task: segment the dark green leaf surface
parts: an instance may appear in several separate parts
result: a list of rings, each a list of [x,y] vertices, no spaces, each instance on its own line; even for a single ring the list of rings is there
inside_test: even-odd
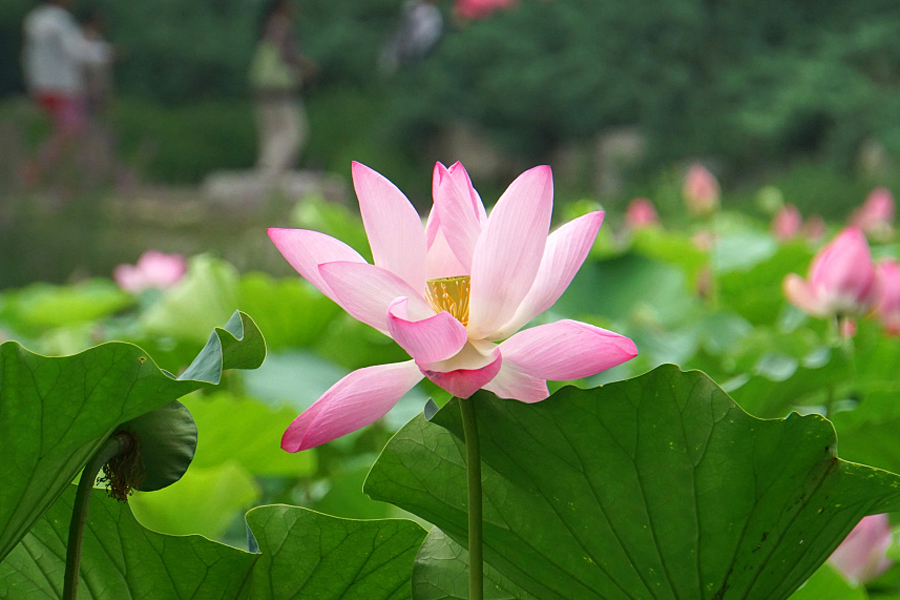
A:
[[[258,556],[196,536],[179,537],[165,536],[143,528],[133,517],[127,505],[108,498],[102,489],[93,491],[84,537],[79,595],[79,600],[112,600],[148,599],[185,600],[194,598],[225,599],[247,598],[250,571]],[[58,600],[61,594],[69,523],[75,496],[75,486],[70,487],[0,565],[0,598],[38,600]]]
[[[0,436],[3,458],[0,462],[0,561],[7,554],[74,478],[87,460],[120,423],[131,420],[190,392],[219,382],[224,369],[257,367],[265,358],[265,346],[262,336],[250,318],[237,312],[223,329],[216,329],[187,372],[177,379],[158,368],[144,351],[131,344],[115,342],[104,344],[75,355],[63,357],[46,357],[29,352],[16,342],[0,344]]]
[[[862,516],[900,507],[900,477],[836,459],[834,430],[826,420],[816,415],[764,421],[747,415],[704,374],[663,366],[641,377],[591,390],[564,388],[542,403],[528,405],[479,392],[477,405],[484,469],[486,561],[523,590],[541,599],[602,598],[606,600],[633,599],[777,600],[786,598],[812,574]],[[365,489],[373,498],[388,500],[438,525],[457,543],[466,545],[465,476],[458,407],[453,401],[428,422],[421,416],[394,436],[370,473]]]
[[[417,551],[425,536],[425,531],[413,521],[399,519],[364,521],[335,518],[294,506],[276,505],[253,509],[247,515],[247,521],[257,540],[262,554],[254,571],[251,592],[251,600],[297,600],[313,598],[339,598],[343,600],[399,600],[411,598],[410,580],[412,565]]]
[[[413,599],[418,600],[468,600],[468,551],[452,540],[438,528],[434,526],[427,536],[418,553],[413,573]],[[488,564],[484,571],[484,600],[537,600],[529,594],[505,578]]]
[[[85,534],[79,596],[83,600],[180,599],[251,600],[343,599],[348,600],[404,600],[411,597],[410,580],[414,557],[426,533],[416,522],[405,520],[356,521],[331,517],[297,507],[279,505],[258,507],[247,514],[247,521],[262,554],[253,554],[197,536],[176,537],[155,533],[140,526],[126,505],[107,498],[102,490],[94,490]],[[57,600],[61,590],[68,525],[74,497],[74,485],[69,488],[0,566],[0,599]]]

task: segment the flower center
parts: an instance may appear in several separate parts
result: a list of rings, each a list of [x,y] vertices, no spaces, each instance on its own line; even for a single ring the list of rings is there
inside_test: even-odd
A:
[[[468,324],[469,312],[470,276],[459,276],[426,281],[427,299],[436,312],[446,311],[465,326]]]

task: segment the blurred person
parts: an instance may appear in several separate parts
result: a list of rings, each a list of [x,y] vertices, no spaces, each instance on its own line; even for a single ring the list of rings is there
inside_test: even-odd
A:
[[[85,108],[88,119],[92,119],[104,113],[108,107],[112,97],[113,87],[112,60],[100,62],[87,62],[82,65],[82,71],[85,87]],[[83,36],[90,42],[109,46],[105,38],[107,26],[106,21],[99,11],[92,9],[84,14],[80,21]]]
[[[266,182],[274,182],[294,166],[308,135],[308,122],[300,93],[303,83],[315,76],[317,68],[314,62],[302,54],[293,22],[295,12],[290,0],[269,0],[263,11],[256,46],[251,64],[250,79],[255,99],[259,145],[258,168]]]
[[[27,162],[23,167],[21,175],[26,184],[35,184],[40,178],[42,173],[59,162],[63,154],[73,149],[77,140],[83,135],[86,127],[85,84],[83,66],[108,64],[112,57],[112,48],[103,41],[87,39],[69,10],[74,0],[46,0],[26,15],[23,25],[24,45],[22,58],[26,87],[30,96],[52,120],[53,131],[39,150],[36,159]]]
[[[418,62],[426,57],[439,41],[444,29],[444,20],[441,12],[437,5],[437,0],[407,0],[403,6],[403,11],[399,27],[383,51],[380,62],[382,70],[389,74],[395,73],[400,67]]]
[[[116,166],[113,133],[105,117],[112,102],[113,90],[113,61],[99,63],[83,63],[82,74],[85,86],[84,103],[86,129],[81,149],[82,166],[89,182],[95,184],[112,180]],[[79,20],[84,38],[93,43],[108,44],[105,38],[107,26],[104,16],[97,10],[90,10],[82,15]]]

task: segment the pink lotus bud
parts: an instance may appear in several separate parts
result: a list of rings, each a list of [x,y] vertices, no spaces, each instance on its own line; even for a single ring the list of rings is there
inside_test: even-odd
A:
[[[704,216],[714,213],[719,207],[720,187],[714,175],[702,165],[695,162],[689,169],[685,177],[682,192],[683,197],[690,212],[695,215]]]
[[[786,241],[794,238],[798,236],[802,228],[803,222],[802,217],[798,209],[793,204],[785,204],[778,212],[773,219],[771,227],[773,235],[780,241]]]
[[[887,259],[877,264],[877,291],[874,309],[876,314],[881,321],[887,332],[891,335],[900,335],[900,262],[893,259]]]
[[[626,225],[629,229],[634,230],[658,226],[660,222],[655,208],[652,202],[645,198],[636,198],[627,206],[625,217],[626,221]]]
[[[140,257],[135,265],[123,264],[116,267],[114,271],[114,279],[120,288],[135,295],[152,288],[163,289],[173,286],[186,273],[186,262],[181,254],[166,254],[153,250],[149,250]]]
[[[858,315],[866,311],[873,303],[876,289],[875,280],[875,268],[866,239],[861,230],[855,227],[848,227],[814,257],[806,280],[795,274],[789,274],[784,281],[784,292],[791,303],[810,315],[821,317]]]
[[[887,513],[864,517],[849,534],[828,560],[829,564],[839,571],[851,582],[857,584],[864,583],[876,578],[890,567],[894,563],[886,557],[886,552],[892,541],[892,533]]]
[[[851,217],[851,224],[858,227],[865,233],[873,238],[881,241],[889,239],[893,233],[893,223],[895,216],[895,204],[891,192],[886,188],[875,188],[869,195],[861,207],[856,210]]]
[[[858,328],[856,319],[849,317],[842,317],[839,321],[839,334],[843,340],[850,340],[856,335]]]
[[[488,17],[497,10],[509,7],[517,3],[517,0],[456,0],[455,11],[458,17],[465,20],[473,20],[484,19]]]

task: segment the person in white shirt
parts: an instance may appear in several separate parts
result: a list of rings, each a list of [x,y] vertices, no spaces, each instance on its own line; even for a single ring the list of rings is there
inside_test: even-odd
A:
[[[84,131],[86,123],[84,65],[108,64],[112,58],[112,47],[103,41],[86,39],[76,20],[69,11],[72,0],[47,0],[26,15],[23,26],[25,40],[22,57],[24,77],[28,93],[53,121],[53,131],[39,151],[37,159],[26,166],[23,178],[28,182],[36,182],[42,172],[59,160],[62,155]]]

